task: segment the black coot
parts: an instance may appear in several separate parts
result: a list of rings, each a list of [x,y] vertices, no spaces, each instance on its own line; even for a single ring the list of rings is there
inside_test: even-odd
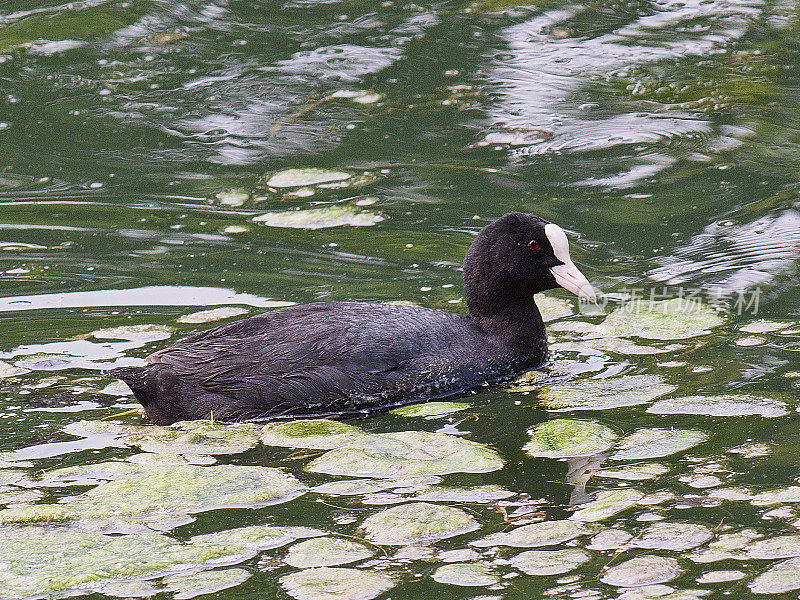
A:
[[[113,369],[111,374],[127,383],[153,423],[167,424],[180,420],[207,419],[234,421],[343,414],[461,394],[480,386],[504,381],[546,360],[547,347],[543,321],[534,300],[534,294],[560,285],[585,299],[594,300],[594,290],[570,259],[567,238],[561,227],[530,214],[510,213],[484,228],[467,251],[463,270],[468,316],[419,307],[357,302],[325,302],[281,308],[193,335],[148,356],[146,366]]]

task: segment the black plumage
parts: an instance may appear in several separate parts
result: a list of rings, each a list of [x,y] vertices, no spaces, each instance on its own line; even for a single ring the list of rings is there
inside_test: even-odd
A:
[[[149,356],[145,367],[122,367],[110,372],[127,383],[154,423],[166,424],[181,420],[208,418],[230,421],[342,414],[461,394],[481,386],[505,380],[546,360],[547,346],[542,319],[533,299],[535,293],[558,285],[552,269],[565,264],[563,252],[553,248],[548,222],[532,215],[512,212],[482,230],[471,246],[463,263],[468,316],[414,306],[356,302],[328,302],[286,307],[224,325],[188,337]]]

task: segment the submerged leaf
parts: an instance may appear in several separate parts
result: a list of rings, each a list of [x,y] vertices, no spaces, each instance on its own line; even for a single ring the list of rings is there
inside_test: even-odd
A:
[[[675,390],[677,386],[665,384],[662,378],[652,375],[627,375],[619,377],[586,380],[553,385],[541,390],[538,395],[541,404],[546,408],[552,410],[602,410],[626,406],[632,406],[646,403]]]
[[[394,587],[394,582],[389,576],[372,571],[368,571],[351,568],[318,567],[307,569],[281,577],[280,584],[289,595],[299,600],[370,600]]]
[[[611,448],[616,437],[615,433],[609,428],[601,424],[589,421],[565,419],[555,419],[537,425],[529,431],[531,439],[523,448],[529,455],[536,457],[555,458],[564,458],[595,455]]]
[[[422,502],[414,502],[393,507],[368,517],[362,524],[367,539],[378,545],[402,545],[423,544],[471,532],[479,528],[477,521],[467,513],[456,508]]]

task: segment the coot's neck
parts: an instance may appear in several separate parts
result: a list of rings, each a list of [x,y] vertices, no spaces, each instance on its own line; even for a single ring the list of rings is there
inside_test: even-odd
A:
[[[546,340],[543,320],[533,298],[534,290],[521,289],[519,282],[507,280],[502,274],[492,274],[482,273],[477,277],[468,277],[469,271],[465,266],[465,285],[466,299],[470,317],[496,344],[514,351],[527,354],[539,354],[546,351]]]

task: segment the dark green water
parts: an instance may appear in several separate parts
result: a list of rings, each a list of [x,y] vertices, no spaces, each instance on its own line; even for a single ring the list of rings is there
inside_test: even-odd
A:
[[[382,415],[355,424],[371,432],[443,429],[493,448],[505,459],[505,467],[487,474],[445,474],[446,486],[494,484],[513,492],[507,501],[524,504],[528,494],[547,521],[571,515],[567,462],[523,453],[529,428],[553,418],[587,419],[611,427],[620,438],[642,428],[691,429],[708,433],[704,444],[653,459],[667,468],[656,478],[631,482],[593,474],[585,486],[589,494],[621,488],[673,494],[658,505],[637,505],[592,525],[592,534],[545,550],[587,546],[590,535],[613,526],[638,537],[650,523],[699,523],[719,536],[749,528],[765,538],[798,533],[800,496],[765,505],[753,500],[761,492],[790,489],[800,475],[798,405],[800,321],[797,269],[800,252],[800,15],[794,0],[701,0],[516,4],[506,0],[423,3],[364,1],[87,0],[62,4],[48,0],[0,1],[0,441],[0,453],[31,460],[26,473],[129,457],[130,449],[49,445],[77,440],[59,430],[73,421],[100,419],[132,408],[131,400],[99,392],[112,381],[101,374],[112,365],[141,358],[168,341],[119,342],[91,336],[97,329],[144,324],[168,325],[176,337],[211,325],[178,323],[179,316],[221,306],[241,306],[252,313],[284,303],[329,300],[401,301],[464,312],[459,265],[476,231],[508,210],[531,211],[572,231],[573,258],[615,310],[631,295],[662,300],[688,293],[729,311],[710,332],[670,341],[627,332],[622,339],[663,351],[656,354],[593,348],[573,326],[603,320],[574,314],[551,323],[554,370],[579,383],[628,373],[658,376],[675,389],[663,397],[749,394],[786,403],[779,416],[647,413],[647,404],[590,411],[550,413],[530,394],[496,390],[474,395],[467,411],[429,420]],[[760,598],[753,578],[800,552],[794,548],[768,560],[742,550],[720,562],[697,562],[689,549],[588,550],[591,559],[574,569],[548,576],[523,574],[508,562],[524,548],[484,549],[471,561],[489,565],[500,583],[465,588],[431,579],[443,559],[393,560],[396,547],[385,546],[361,568],[390,575],[395,586],[380,598],[608,598]],[[303,525],[362,540],[361,521],[384,508],[359,495],[338,497],[310,493],[272,508],[209,511],[169,533],[178,539],[250,524]],[[600,581],[605,568],[643,553],[678,559],[681,571],[664,589],[629,589]],[[282,563],[287,549],[279,547],[239,565],[253,576],[213,597],[229,599],[288,598],[278,579],[297,570]],[[261,445],[244,453],[219,456],[219,463],[283,467],[309,486],[332,480],[303,470],[320,451],[287,451]],[[310,167],[344,170],[361,180],[348,187],[277,188],[266,183],[276,171]],[[276,227],[252,220],[262,214],[333,207],[363,226]],[[471,541],[508,527],[492,504],[440,501],[475,516],[481,531],[437,542],[437,550],[468,548]],[[697,583],[703,572],[741,570],[735,582]],[[732,487],[748,489],[746,499],[721,501],[713,492]],[[40,503],[52,503],[76,490],[48,488]],[[800,576],[793,574],[787,590],[771,596],[796,599]],[[770,331],[746,331],[763,319],[779,323]]]

